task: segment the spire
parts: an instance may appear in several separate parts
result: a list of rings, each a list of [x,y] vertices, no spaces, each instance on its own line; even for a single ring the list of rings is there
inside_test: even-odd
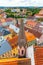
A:
[[[26,44],[26,39],[25,35],[24,26],[23,19],[21,19],[20,22],[20,29],[19,33],[18,42],[19,47],[20,47],[24,46],[25,48]]]

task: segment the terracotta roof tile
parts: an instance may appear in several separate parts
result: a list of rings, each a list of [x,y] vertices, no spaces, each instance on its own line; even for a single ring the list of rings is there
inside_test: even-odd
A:
[[[42,54],[43,50],[43,47],[38,46],[34,46],[34,50],[35,48],[34,53],[35,65],[43,65],[43,52]]]
[[[37,23],[38,22],[30,20],[28,21],[27,21],[26,25],[30,26],[35,27]]]
[[[34,40],[35,40],[36,37],[31,33],[27,32],[25,32],[26,37],[27,41],[28,42]],[[18,36],[17,35],[15,36],[11,39],[8,40],[12,47],[12,44],[14,47],[16,43],[17,45]]]
[[[6,18],[6,22],[9,22],[13,20],[13,18]]]
[[[33,28],[33,29],[41,33],[43,33],[43,24],[39,23],[34,27]]]

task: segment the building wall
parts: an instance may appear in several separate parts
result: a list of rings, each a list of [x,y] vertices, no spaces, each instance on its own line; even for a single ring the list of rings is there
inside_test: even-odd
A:
[[[34,54],[34,50],[33,45],[27,48],[26,56],[27,58],[31,58],[31,65],[35,65]]]

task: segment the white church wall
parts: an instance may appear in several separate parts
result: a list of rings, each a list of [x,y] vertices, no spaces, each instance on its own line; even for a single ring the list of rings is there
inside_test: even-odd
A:
[[[33,45],[29,47],[28,46],[26,53],[26,57],[31,59],[31,65],[35,65],[34,54],[34,50]]]

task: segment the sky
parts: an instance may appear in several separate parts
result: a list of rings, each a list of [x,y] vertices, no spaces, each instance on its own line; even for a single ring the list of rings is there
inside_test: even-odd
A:
[[[12,6],[10,7],[16,6],[14,7],[19,6],[23,6],[21,7],[25,6],[23,7],[32,6],[38,7],[36,6],[41,7],[43,7],[43,0],[0,0],[0,6],[6,6],[4,7],[8,6],[6,7]]]

